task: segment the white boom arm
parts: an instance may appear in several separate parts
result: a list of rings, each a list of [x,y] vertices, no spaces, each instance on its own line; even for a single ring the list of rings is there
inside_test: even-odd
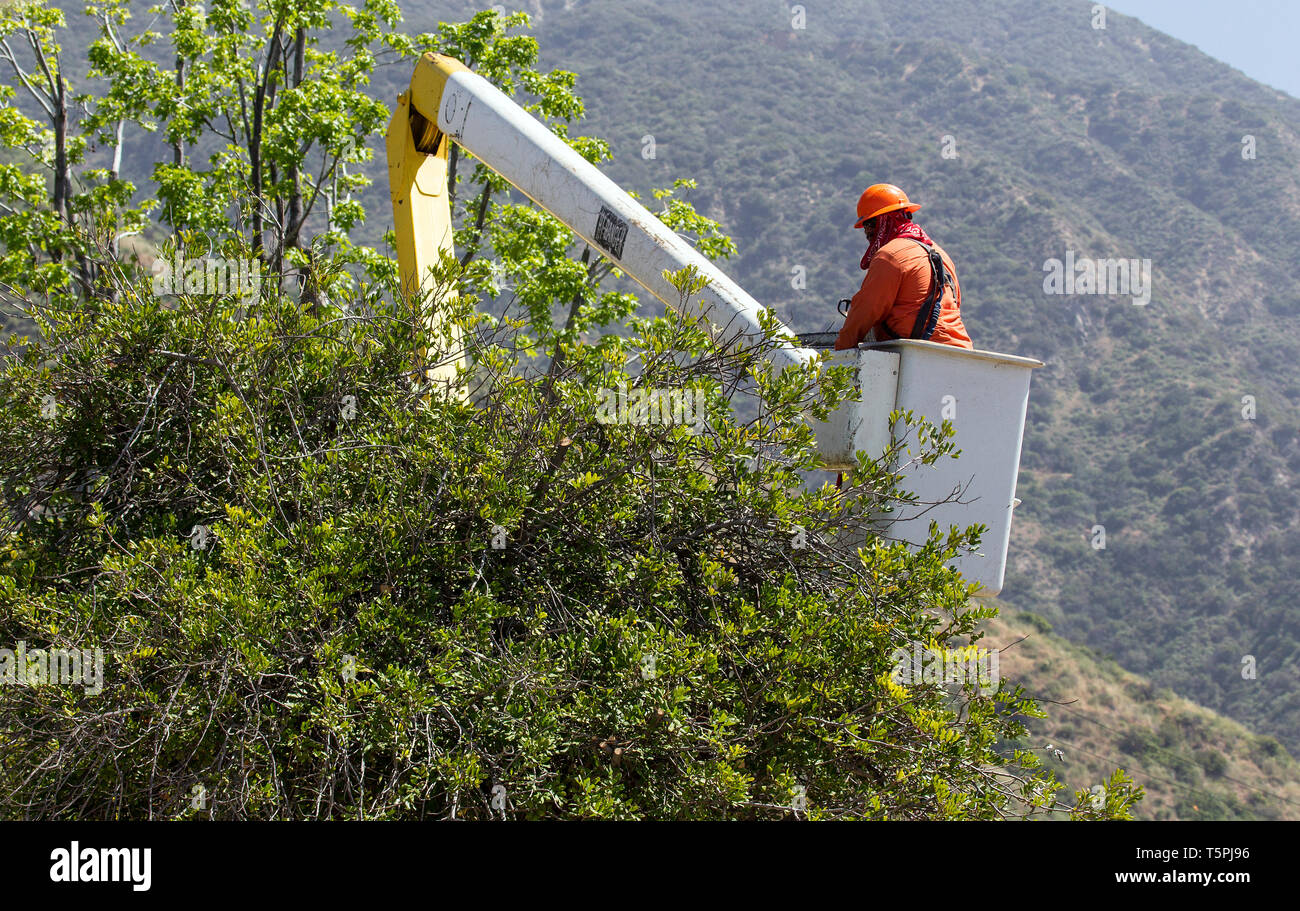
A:
[[[719,341],[735,338],[740,345],[763,340],[759,316],[765,308],[689,244],[495,86],[451,57],[428,53],[418,61],[409,92],[402,95],[388,132],[388,159],[403,280],[408,291],[415,290],[441,249],[450,249],[451,235],[446,183],[447,137],[456,142],[601,252],[654,296],[677,307],[680,295],[663,274],[693,265],[709,283],[693,300]],[[786,338],[769,356],[774,368],[808,364],[817,352],[797,346],[793,334],[778,323]]]

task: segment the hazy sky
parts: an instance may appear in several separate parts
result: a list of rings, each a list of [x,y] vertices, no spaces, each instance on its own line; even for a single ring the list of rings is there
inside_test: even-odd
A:
[[[1117,12],[1136,17],[1152,27],[1190,44],[1236,68],[1258,81],[1300,98],[1300,0],[1121,0],[1113,0],[1104,5]]]

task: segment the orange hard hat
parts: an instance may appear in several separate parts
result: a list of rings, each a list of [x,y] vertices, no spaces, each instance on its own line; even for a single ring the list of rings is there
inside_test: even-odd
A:
[[[911,203],[904,191],[900,188],[891,184],[882,183],[870,186],[861,195],[857,204],[858,220],[853,227],[860,228],[866,222],[884,213],[899,210],[914,212],[921,208],[920,204]]]

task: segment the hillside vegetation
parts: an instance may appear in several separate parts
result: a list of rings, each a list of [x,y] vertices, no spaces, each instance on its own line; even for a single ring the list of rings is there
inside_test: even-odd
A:
[[[1136,819],[1300,819],[1300,766],[1275,738],[1260,735],[1117,666],[1115,662],[1053,634],[1050,623],[1032,614],[1009,611],[985,622],[985,647],[1000,649],[1000,672],[1042,701],[1048,717],[1026,721],[1030,734],[1017,745],[1037,751],[1057,776],[1073,790],[1093,788],[1116,767],[1124,768],[1144,788],[1145,798],[1134,809]]]

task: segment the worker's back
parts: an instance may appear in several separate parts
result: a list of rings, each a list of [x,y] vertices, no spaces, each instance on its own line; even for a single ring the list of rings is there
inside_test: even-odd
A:
[[[910,238],[895,238],[882,246],[872,258],[866,279],[853,307],[837,341],[836,348],[854,347],[874,327],[877,342],[895,337],[910,338],[920,309],[930,292],[932,277],[926,245]],[[942,306],[930,341],[970,349],[974,348],[960,316],[961,289],[953,262],[938,244],[934,244],[953,282],[951,287],[945,288],[940,302]],[[882,332],[879,324],[883,322],[890,332]]]

